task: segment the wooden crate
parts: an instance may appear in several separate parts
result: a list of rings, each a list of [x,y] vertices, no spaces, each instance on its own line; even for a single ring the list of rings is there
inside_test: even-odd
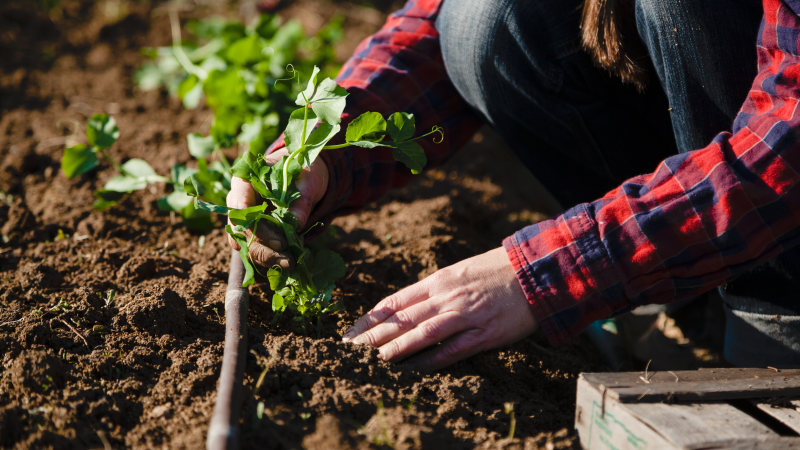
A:
[[[767,450],[800,449],[800,399],[800,370],[748,369],[704,369],[697,371],[605,373],[582,373],[578,382],[575,426],[583,449],[644,450],[669,449],[752,449]]]

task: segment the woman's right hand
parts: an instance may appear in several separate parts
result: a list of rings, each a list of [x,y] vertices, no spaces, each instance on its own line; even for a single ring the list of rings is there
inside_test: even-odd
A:
[[[288,245],[283,231],[274,226],[267,221],[263,220],[259,224],[249,254],[252,261],[262,267],[267,268],[277,265],[286,269],[293,269],[295,265],[295,258],[288,249]],[[298,231],[303,229],[312,210],[323,197],[328,186],[328,168],[322,158],[318,158],[308,167],[303,169],[296,182],[301,196],[291,204],[289,209],[296,217],[299,225]],[[231,182],[231,190],[227,197],[227,206],[232,208],[241,209],[258,205],[257,194],[250,184],[239,177],[234,177]],[[266,162],[272,166],[288,153],[285,147],[265,157]],[[228,235],[229,242],[232,248],[238,251],[241,247]],[[245,233],[249,242],[252,237],[252,230],[248,229]]]

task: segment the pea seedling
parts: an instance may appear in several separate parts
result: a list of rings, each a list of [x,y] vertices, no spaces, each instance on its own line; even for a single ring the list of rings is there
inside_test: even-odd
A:
[[[222,155],[218,155],[219,160],[209,164],[202,156],[197,161],[197,169],[188,168],[182,165],[173,165],[169,177],[159,176],[146,161],[136,158],[131,159],[121,164],[107,154],[107,150],[116,143],[120,135],[120,131],[115,120],[106,114],[96,114],[87,121],[86,136],[89,145],[77,144],[66,149],[62,158],[61,166],[68,179],[82,175],[99,165],[99,155],[109,162],[120,173],[107,182],[102,189],[95,191],[96,200],[93,206],[99,210],[106,210],[132,192],[142,190],[154,183],[164,183],[172,185],[176,190],[158,200],[158,205],[161,210],[180,213],[187,227],[199,231],[209,231],[214,225],[209,212],[195,208],[190,197],[185,194],[182,188],[184,180],[190,175],[195,175],[208,186],[207,195],[216,201],[224,201],[225,197],[230,189],[230,166]],[[198,144],[189,136],[189,148],[194,156]],[[210,150],[205,156],[211,155]]]
[[[328,78],[318,83],[319,68],[315,67],[306,87],[297,97],[295,103],[300,108],[292,112],[284,133],[288,156],[284,156],[273,167],[267,164],[263,155],[248,151],[232,167],[232,175],[249,182],[265,203],[243,209],[229,208],[206,197],[207,187],[203,180],[195,175],[187,177],[184,185],[185,193],[194,197],[196,206],[211,212],[227,214],[232,224],[225,229],[240,246],[240,256],[245,268],[244,287],[253,284],[256,271],[263,276],[249,259],[249,250],[253,240],[246,237],[245,231],[250,228],[255,229],[261,220],[266,220],[285,234],[289,247],[297,262],[293,270],[284,270],[277,266],[268,269],[266,275],[273,291],[272,306],[276,314],[275,321],[287,308],[295,313],[294,319],[305,332],[307,323],[313,324],[315,318],[318,334],[322,315],[343,311],[342,301],[332,302],[332,292],[338,279],[344,276],[346,267],[340,255],[327,249],[313,250],[305,245],[303,235],[298,233],[298,221],[289,210],[290,204],[301,196],[295,183],[303,167],[310,167],[322,151],[354,146],[366,148],[390,147],[395,159],[403,163],[415,174],[419,173],[427,162],[424,150],[415,140],[434,133],[441,133],[441,128],[435,127],[427,134],[415,138],[415,116],[405,113],[393,113],[387,120],[379,113],[367,112],[354,119],[348,126],[343,144],[327,145],[341,130],[340,124],[348,93],[332,79]]]

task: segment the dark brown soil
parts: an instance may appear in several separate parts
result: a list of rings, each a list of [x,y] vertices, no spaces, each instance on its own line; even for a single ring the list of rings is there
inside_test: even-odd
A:
[[[83,123],[93,112],[113,113],[123,133],[110,152],[116,159],[144,158],[165,175],[172,164],[190,162],[185,134],[207,131],[210,110],[188,111],[164,93],[137,91],[130,76],[143,59],[140,47],[168,44],[170,27],[162,3],[69,0],[48,14],[27,0],[0,4],[0,166],[0,230],[9,242],[0,244],[0,448],[202,448],[214,403],[224,338],[223,302],[230,252],[220,229],[203,236],[187,231],[179,221],[156,209],[163,187],[137,193],[103,214],[92,210],[93,190],[115,174],[106,165],[70,181],[58,169],[71,119]],[[243,448],[359,448],[389,446],[395,448],[561,448],[575,445],[572,427],[577,373],[601,368],[595,353],[585,341],[551,349],[540,336],[472,358],[431,376],[409,373],[376,358],[376,350],[339,342],[342,332],[381,298],[459,260],[494,248],[513,230],[542,217],[547,204],[532,192],[525,172],[488,130],[445,166],[424,174],[408,187],[357,214],[337,219],[333,247],[349,261],[348,275],[335,294],[348,306],[345,315],[328,318],[320,339],[302,337],[285,317],[274,326],[266,288],[251,287]],[[343,4],[303,3],[285,8],[283,14],[307,14],[306,24],[339,10],[348,13],[346,51],[379,25],[383,12]],[[508,440],[509,417],[504,411],[504,402],[515,402],[516,435]],[[114,15],[111,4],[122,5],[127,14]],[[210,6],[184,13],[203,17]],[[112,289],[118,294],[109,303],[105,293]]]

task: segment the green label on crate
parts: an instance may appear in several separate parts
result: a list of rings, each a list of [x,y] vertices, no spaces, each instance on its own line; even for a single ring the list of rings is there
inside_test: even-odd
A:
[[[619,421],[611,414],[607,412],[603,413],[601,405],[594,401],[592,409],[591,420],[587,450],[607,449],[612,450],[646,450],[648,445],[647,442],[633,434],[623,423]]]

